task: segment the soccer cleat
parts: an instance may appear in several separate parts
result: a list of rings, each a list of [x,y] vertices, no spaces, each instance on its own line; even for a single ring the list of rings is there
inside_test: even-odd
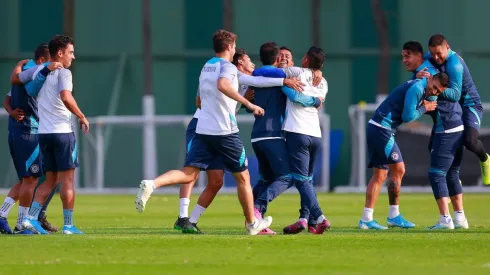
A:
[[[440,221],[439,221],[434,225],[425,229],[430,230],[453,230],[455,227],[453,222],[452,220],[448,223],[443,223]]]
[[[307,224],[306,222],[302,220],[303,221],[298,221],[295,223],[285,227],[284,229],[283,227],[283,233],[286,234],[297,234],[301,232],[307,228]],[[315,231],[316,233],[316,230]]]
[[[276,235],[276,232],[270,229],[271,228],[268,228],[264,229],[257,234],[258,235]]]
[[[181,230],[183,229],[185,224],[187,223],[185,222],[190,220],[188,219],[190,218],[186,217],[183,218],[179,216],[177,220],[174,224],[174,229],[177,230]]]
[[[83,232],[79,230],[74,226],[69,226],[65,225],[62,230],[62,234],[84,234]]]
[[[151,184],[151,181],[146,180],[142,180],[139,186],[139,190],[135,201],[137,211],[141,213],[142,212],[144,211],[147,202],[151,195],[154,190],[153,184]]]
[[[488,157],[486,161],[479,163],[481,164],[482,182],[485,185],[490,185],[490,155],[487,154],[487,158]]]
[[[360,229],[366,230],[370,229],[379,230],[384,230],[388,229],[387,227],[380,225],[377,221],[373,220],[369,221],[370,222],[365,222],[361,220],[360,219],[359,225],[358,225]]]
[[[43,216],[39,221],[41,225],[44,229],[50,233],[55,233],[59,231],[59,229],[51,224],[47,219],[47,216]]]
[[[31,231],[32,233],[37,234],[48,234],[50,233],[43,228],[38,220],[31,219],[25,218],[22,222],[22,227]]]
[[[407,229],[415,227],[415,224],[405,219],[402,215],[403,214],[400,214],[394,218],[390,219],[388,216],[387,221],[388,228],[389,227],[396,227],[403,228]]]
[[[322,234],[326,231],[330,229],[331,225],[329,221],[326,218],[325,220],[318,224],[316,230],[313,234]]]
[[[457,229],[468,229],[469,227],[469,225],[467,219],[463,220],[465,221],[461,221],[453,220],[454,228]]]
[[[308,232],[314,234],[316,232],[317,226],[316,224],[309,224],[308,227]]]
[[[12,231],[9,226],[8,221],[6,218],[2,217],[0,217],[0,234],[12,234]]]
[[[187,218],[187,221],[182,229],[182,233],[187,234],[203,234],[201,230],[197,227],[197,223],[191,223]]]
[[[32,235],[35,234],[31,231],[27,229],[18,228],[17,225],[14,229],[13,234],[20,235]]]
[[[266,228],[269,228],[272,223],[272,217],[268,216],[262,219],[256,219],[256,221],[252,224],[247,224],[246,227],[247,233],[250,235],[256,235]]]

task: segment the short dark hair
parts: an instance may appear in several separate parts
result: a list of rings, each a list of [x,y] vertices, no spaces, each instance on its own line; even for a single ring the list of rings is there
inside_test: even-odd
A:
[[[69,44],[70,44],[74,45],[74,41],[71,37],[63,35],[57,35],[51,39],[48,44],[49,52],[52,57],[56,56],[59,50],[63,50],[66,49]]]
[[[440,72],[440,73],[433,75],[433,77],[431,78],[438,80],[442,87],[443,86],[445,88],[449,87],[449,76],[444,72]]]
[[[216,53],[220,53],[225,51],[228,46],[236,42],[237,36],[237,35],[231,32],[221,29],[220,29],[213,34],[213,49]]]
[[[247,55],[246,51],[242,48],[240,48],[236,50],[234,55],[233,58],[232,62],[236,67],[238,64],[239,58],[240,60],[243,56]]]
[[[286,50],[290,52],[292,55],[292,53],[291,49],[286,46],[282,46],[281,48],[280,46],[280,50]]]
[[[260,61],[261,61],[263,65],[273,65],[276,60],[279,54],[280,49],[279,49],[278,45],[274,42],[267,42],[263,44],[262,44],[260,48]]]
[[[423,47],[420,42],[416,41],[407,41],[409,42],[405,42],[402,49],[405,50],[409,51],[411,53],[420,53],[423,57]]]
[[[429,40],[428,46],[431,47],[439,46],[443,45],[446,41],[446,39],[444,35],[440,34],[436,34],[432,36],[431,36]]]
[[[307,52],[306,55],[308,59],[309,63],[309,68],[312,69],[321,69],[323,65],[326,56],[324,52],[321,48],[312,46]]]
[[[43,56],[46,61],[50,59],[50,55],[48,45],[47,43],[41,43],[36,49],[34,53],[34,59],[37,60],[41,58]]]

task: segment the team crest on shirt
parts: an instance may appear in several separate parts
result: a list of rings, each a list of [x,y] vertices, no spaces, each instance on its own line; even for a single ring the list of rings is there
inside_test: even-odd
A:
[[[38,165],[37,164],[33,164],[30,168],[30,171],[35,174],[36,173],[38,173],[40,169]]]
[[[399,158],[399,154],[397,152],[393,152],[391,155],[391,159],[394,161],[397,161]]]
[[[248,167],[248,158],[245,158],[244,165],[244,166]]]

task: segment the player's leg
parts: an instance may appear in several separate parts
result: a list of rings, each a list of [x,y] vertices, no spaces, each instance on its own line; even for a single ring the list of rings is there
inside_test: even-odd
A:
[[[244,147],[242,141],[237,133],[225,136],[205,136],[208,141],[223,160],[226,169],[232,173],[237,183],[237,191],[240,204],[241,204],[246,221],[246,229],[249,235],[256,235],[264,229],[269,227],[272,222],[272,217],[266,217],[262,219],[255,218],[252,189],[250,183],[250,177],[248,169],[248,163]]]
[[[257,141],[252,143],[252,148],[254,151],[258,164],[259,179],[257,183],[253,187],[252,191],[253,193],[254,201],[265,191],[271,182],[272,177],[272,171],[267,160],[267,155],[262,149],[262,145],[261,141]]]
[[[453,162],[448,172],[446,177],[448,186],[449,196],[453,207],[453,211],[454,217],[453,221],[455,229],[460,228],[468,229],[469,227],[468,222],[465,216],[463,204],[463,189],[459,178],[459,174],[460,166],[462,161],[464,148],[461,146],[457,151],[454,158]]]
[[[53,172],[54,158],[55,157],[51,158],[52,155],[48,154],[46,150],[42,150],[43,154],[43,168],[45,172],[45,179],[43,183],[39,185],[34,195],[34,198],[31,205],[27,216],[22,223],[22,227],[25,229],[28,229],[34,233],[39,234],[50,234],[41,225],[39,221],[39,215],[47,198],[52,191],[52,190],[56,188],[58,181],[58,172]],[[40,140],[40,144],[42,143]]]
[[[439,133],[435,134],[431,156],[429,172],[429,179],[440,214],[440,219],[435,225],[428,228],[429,229],[454,229],[454,224],[450,214],[448,204],[450,200],[447,179],[447,174],[453,162],[455,153],[460,145],[462,132],[458,132],[456,133]],[[458,142],[455,138],[459,138],[459,144]]]
[[[56,192],[58,192],[60,188],[60,184],[58,183],[54,189],[52,191],[47,198],[39,215],[38,219],[44,229],[51,233],[55,233],[59,231],[59,229],[51,224],[47,219],[46,213],[49,205]]]
[[[463,110],[464,136],[464,146],[470,151],[477,155],[479,159],[481,164],[482,180],[483,184],[488,185],[490,184],[490,161],[489,156],[486,151],[482,143],[479,139],[479,131],[481,126],[481,122],[483,111],[482,107],[481,106],[477,107],[466,107],[462,108]]]
[[[207,185],[201,194],[190,216],[188,224],[187,222],[182,230],[183,233],[198,234],[202,234],[201,230],[197,226],[198,221],[201,216],[206,210],[210,205],[223,185],[224,170],[218,168],[223,167],[222,161],[219,157],[210,165],[208,170],[206,170],[208,181]]]
[[[0,234],[12,234],[12,230],[11,230],[7,219],[10,211],[18,199],[18,198],[22,183],[22,180],[19,180],[10,190],[2,205],[0,209]]]
[[[182,230],[184,224],[188,223],[189,213],[189,209],[190,199],[193,187],[194,187],[195,181],[188,184],[184,184],[180,186],[179,197],[179,215],[174,225],[174,229],[178,230]],[[186,153],[188,152],[191,146],[193,140],[195,136],[195,132],[197,124],[198,118],[193,118],[189,123],[186,130],[185,141],[186,139]]]
[[[381,225],[373,218],[374,208],[378,199],[380,190],[388,175],[388,164],[403,163],[401,154],[395,142],[394,135],[389,130],[370,124],[369,123],[366,130],[367,140],[369,168],[373,168],[373,173],[366,190],[365,206],[361,220],[359,222],[359,228],[364,229],[368,229],[383,230],[388,228]]]
[[[399,198],[401,189],[401,185],[403,177],[405,173],[405,165],[403,161],[398,163],[388,165],[390,173],[390,178],[387,184],[388,193],[389,201],[389,213],[387,219],[387,223],[389,227],[393,227],[406,228],[406,229],[415,227],[415,224],[405,219],[400,212],[399,207]]]
[[[141,181],[135,202],[136,208],[138,212],[143,212],[146,206],[146,204],[155,189],[166,186],[180,184],[189,184],[197,180],[201,168],[205,170],[214,158],[211,149],[203,139],[202,135],[196,135],[192,142],[189,150],[186,156],[186,161],[182,170],[172,170],[165,173],[152,180],[145,180]]]

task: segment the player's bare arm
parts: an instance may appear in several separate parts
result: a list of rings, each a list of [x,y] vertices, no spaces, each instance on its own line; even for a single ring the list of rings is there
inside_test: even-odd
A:
[[[218,78],[218,84],[217,82],[218,90],[228,97],[233,99],[240,103],[246,107],[250,110],[253,111],[254,115],[258,115],[262,116],[264,114],[264,110],[248,101],[248,100],[239,94],[232,86],[230,82],[227,78]]]
[[[23,120],[25,116],[24,112],[23,110],[19,108],[13,109],[11,105],[11,98],[8,94],[4,99],[3,104],[4,108],[10,116],[14,118],[15,120],[19,122]]]
[[[285,78],[283,82],[284,86],[287,86],[295,90],[300,92],[304,90],[304,88],[305,84],[300,81],[299,79],[295,78]]]
[[[316,87],[320,84],[323,78],[323,74],[321,70],[315,70],[311,71],[313,72],[313,86]]]
[[[21,84],[20,80],[18,76],[18,74],[22,71],[22,67],[27,63],[28,63],[29,59],[25,59],[18,62],[16,66],[14,68],[11,75],[11,83],[15,85],[17,84]]]
[[[84,126],[85,126],[83,130],[86,134],[89,130],[89,122],[79,108],[76,101],[73,96],[71,92],[71,91],[64,90],[60,92],[60,97],[62,101],[69,111],[79,118],[80,126],[81,130],[83,125]]]

